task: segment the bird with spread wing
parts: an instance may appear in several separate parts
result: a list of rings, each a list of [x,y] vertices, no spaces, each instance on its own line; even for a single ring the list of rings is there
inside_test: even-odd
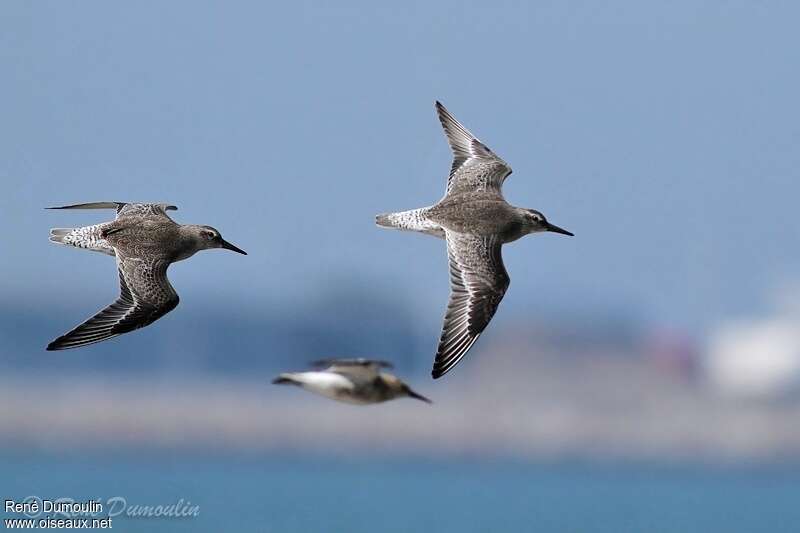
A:
[[[417,393],[401,380],[383,369],[392,368],[391,364],[385,361],[358,358],[356,359],[327,359],[311,363],[317,370],[298,372],[282,373],[272,382],[276,384],[292,384],[314,393],[342,402],[362,405],[378,403],[401,397],[408,397],[431,403],[429,399]]]
[[[50,241],[56,243],[102,253],[115,257],[120,283],[120,295],[116,301],[69,332],[51,342],[46,350],[61,350],[81,347],[103,341],[151,324],[175,308],[179,302],[179,297],[167,278],[167,270],[171,263],[189,258],[202,249],[223,248],[247,255],[244,251],[224,240],[216,229],[209,226],[176,224],[166,213],[178,207],[166,204],[109,202],[96,202],[49,208],[54,209],[116,209],[115,220],[85,227],[50,230]]]
[[[510,283],[501,255],[501,246],[531,233],[552,232],[572,236],[571,232],[551,224],[540,211],[512,206],[503,198],[502,185],[512,171],[509,165],[499,157],[453,117],[443,105],[437,101],[436,110],[454,157],[448,178],[445,196],[433,206],[405,211],[378,215],[375,222],[380,226],[429,234],[446,240],[447,246],[451,292],[432,372],[433,378],[439,378],[448,372],[465,356],[492,319]]]

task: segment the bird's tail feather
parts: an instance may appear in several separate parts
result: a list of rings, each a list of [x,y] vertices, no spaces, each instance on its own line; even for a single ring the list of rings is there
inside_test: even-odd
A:
[[[282,373],[276,378],[271,382],[274,384],[288,384],[299,385],[300,383],[294,378],[292,374],[286,373]]]
[[[74,228],[54,228],[50,230],[50,236],[49,240],[55,243],[64,244],[64,241],[67,235],[74,231]]]
[[[54,243],[95,251],[115,256],[116,254],[113,248],[105,239],[103,232],[105,224],[98,224],[98,225],[75,228],[54,228],[50,230],[50,235],[49,240]]]
[[[395,213],[387,213],[385,214],[380,214],[376,216],[376,224],[383,227],[395,227],[395,223],[396,215]]]
[[[376,223],[378,226],[408,231],[414,231],[428,234],[444,238],[444,230],[437,224],[427,218],[426,214],[427,208],[421,208],[406,211],[391,213],[380,214],[376,216]]]

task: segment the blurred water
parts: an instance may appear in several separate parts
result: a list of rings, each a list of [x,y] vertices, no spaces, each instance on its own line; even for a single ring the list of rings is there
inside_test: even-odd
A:
[[[157,458],[128,456],[72,459],[60,457],[4,457],[0,462],[2,497],[22,498],[29,495],[82,499],[124,496],[130,504],[152,505],[176,503],[181,498],[201,507],[199,517],[182,519],[116,518],[113,527],[120,531],[223,531],[304,532],[315,531],[362,532],[452,531],[467,532],[504,531],[548,531],[594,533],[614,533],[631,531],[697,533],[716,531],[735,533],[763,531],[795,532],[800,521],[800,469],[799,465],[742,466],[730,467],[689,465],[591,464],[575,462],[547,464],[458,460],[447,462],[408,458],[402,459],[275,456],[243,459],[161,456]]]

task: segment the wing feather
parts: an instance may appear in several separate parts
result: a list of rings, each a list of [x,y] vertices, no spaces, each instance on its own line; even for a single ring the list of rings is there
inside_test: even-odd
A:
[[[502,243],[498,236],[485,237],[461,234],[447,231],[448,255],[450,270],[451,294],[444,320],[443,328],[431,375],[436,379],[450,371],[466,354],[492,319],[509,285],[510,280],[503,264],[501,252]]]
[[[71,331],[53,341],[47,346],[47,350],[61,350],[81,347],[103,341],[148,325],[159,319],[177,306],[180,300],[167,278],[166,273],[169,263],[161,260],[148,262],[136,259],[118,258],[118,269],[120,281],[120,295],[116,301]]]
[[[382,368],[392,368],[392,364],[386,361],[359,358],[353,359],[326,359],[314,362],[312,365],[318,367],[323,367],[325,371],[332,372],[343,375],[355,380],[359,380],[370,381],[377,378]]]
[[[166,211],[179,209],[176,206],[164,203],[137,203],[115,202],[91,202],[46,208],[49,209],[115,209],[117,213],[117,217],[133,215],[162,215],[166,216]]]
[[[511,167],[494,153],[459,122],[449,112],[438,100],[436,104],[437,113],[454,156],[448,181],[446,195],[460,194],[464,192],[485,191],[501,194],[502,185],[505,179],[512,171]]]

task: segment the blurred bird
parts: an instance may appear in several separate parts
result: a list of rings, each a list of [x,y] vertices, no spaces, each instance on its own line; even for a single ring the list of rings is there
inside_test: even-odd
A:
[[[512,171],[508,164],[496,155],[453,117],[438,100],[435,108],[454,156],[444,197],[433,206],[406,211],[377,215],[376,222],[379,226],[429,234],[446,240],[449,262],[451,292],[432,372],[433,378],[439,378],[451,370],[467,353],[491,320],[510,283],[501,255],[501,246],[531,233],[552,232],[573,236],[571,232],[549,223],[540,211],[512,206],[506,202],[501,191],[504,180]]]
[[[320,370],[302,372],[282,373],[272,383],[277,384],[291,384],[332,399],[347,403],[364,405],[378,403],[401,397],[408,397],[431,403],[429,399],[415,392],[407,385],[395,376],[380,370],[382,368],[393,368],[389,362],[358,358],[360,359],[330,359],[315,362],[311,364]]]
[[[224,240],[216,229],[208,226],[176,224],[165,212],[178,207],[165,204],[98,202],[49,208],[54,209],[116,209],[117,215],[114,221],[79,228],[51,229],[50,236],[51,242],[99,252],[116,257],[121,293],[116,301],[79,326],[49,344],[46,350],[60,350],[80,347],[103,341],[148,325],[165,315],[178,305],[179,297],[167,279],[167,269],[171,263],[189,258],[201,249],[222,248],[246,255],[244,251]]]

